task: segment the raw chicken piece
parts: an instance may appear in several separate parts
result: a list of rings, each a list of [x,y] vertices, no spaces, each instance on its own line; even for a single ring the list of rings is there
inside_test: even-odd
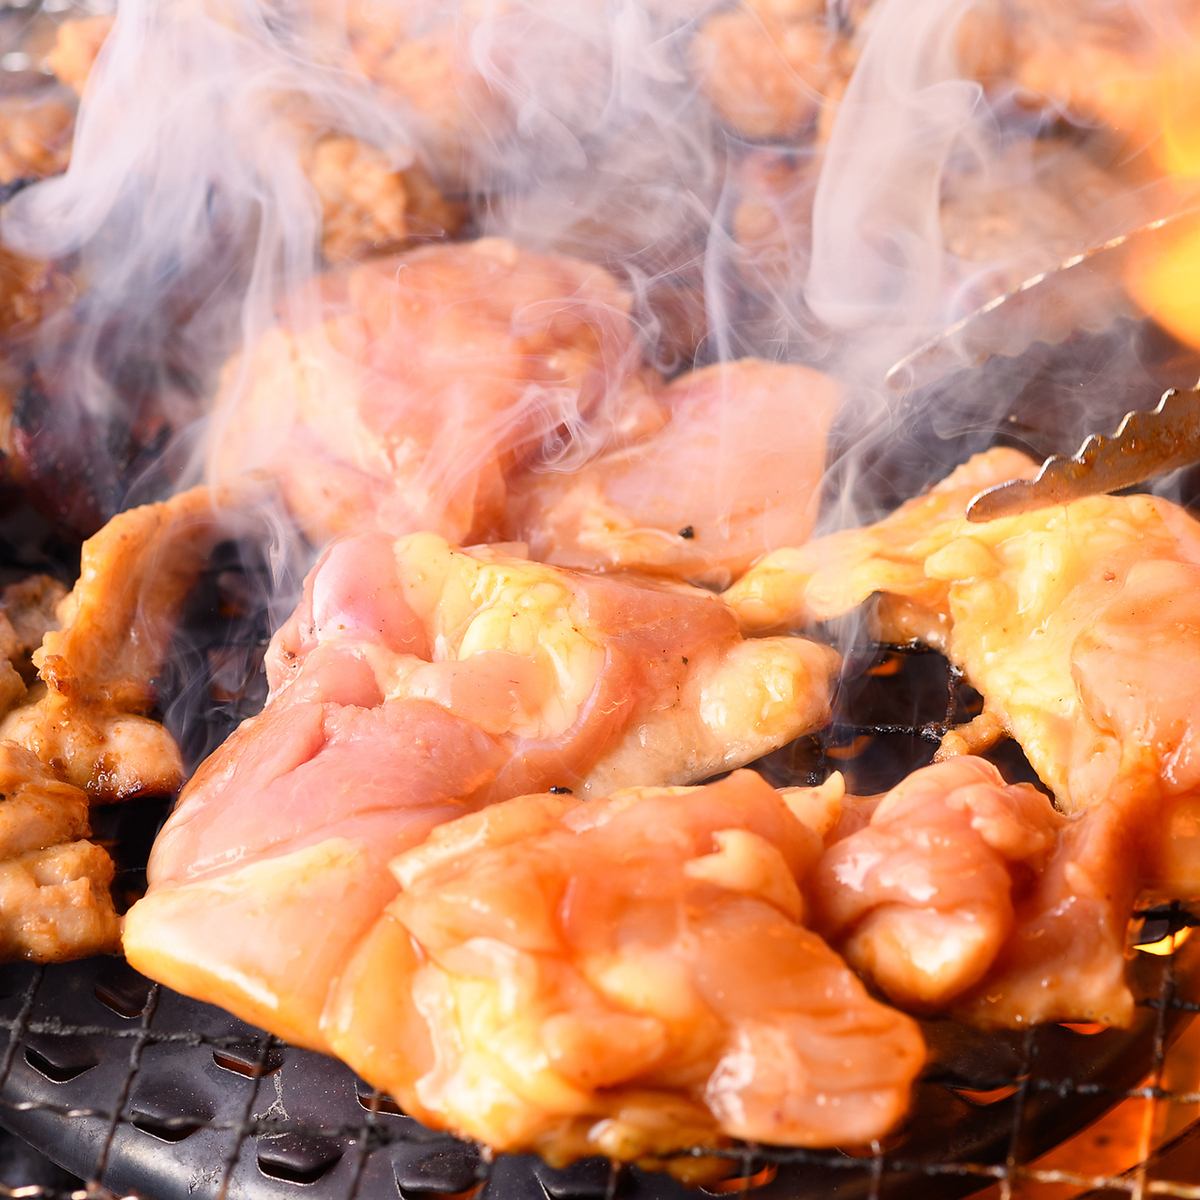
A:
[[[208,489],[197,488],[166,501],[123,512],[83,545],[79,582],[58,606],[59,628],[48,632],[32,659],[42,682],[31,689],[26,703],[9,712],[0,725],[0,737],[27,747],[62,777],[98,800],[115,800],[137,795],[173,792],[182,781],[182,765],[176,743],[161,725],[147,716],[155,702],[154,681],[167,651],[183,603],[216,542],[230,535],[231,524]]]
[[[835,38],[826,21],[826,5],[820,0],[742,0],[734,8],[711,15],[697,31],[691,49],[691,63],[701,89],[723,120],[741,135],[758,140],[794,140],[813,126],[828,91],[839,92],[852,64],[849,47]]]
[[[40,962],[62,961],[117,949],[120,926],[109,890],[115,868],[105,849],[89,841],[88,798],[84,792],[55,778],[32,754],[10,742],[0,741],[0,959],[25,958]]]
[[[1076,816],[1028,904],[1002,974],[992,978],[975,1008],[982,1020],[1093,1019],[1120,1022],[1132,1011],[1116,963],[1138,885],[1180,897],[1200,895],[1200,744],[1195,716],[1200,709],[1200,525],[1174,504],[1151,496],[1098,496],[984,524],[969,524],[961,515],[971,492],[1008,474],[1028,475],[1033,463],[996,451],[972,460],[926,496],[910,502],[878,524],[768,556],[726,594],[747,628],[760,629],[835,617],[880,592],[879,625],[886,639],[917,637],[944,650],[984,697],[984,714],[943,738],[941,757],[982,749],[1011,733],[1065,812]]]
[[[680,585],[579,574],[511,557],[490,546],[461,552],[430,533],[400,539],[367,534],[334,543],[310,574],[299,609],[274,637],[268,656],[269,701],[201,767],[157,841],[149,868],[150,891],[126,919],[125,950],[136,967],[186,993],[212,1000],[294,1042],[329,1050],[328,999],[354,948],[380,918],[397,887],[386,865],[446,820],[498,800],[558,785],[588,796],[635,783],[683,784],[744,763],[826,721],[836,654],[795,637],[741,641],[731,614],[715,595]]]
[[[377,526],[395,534],[428,528],[455,540],[483,538],[502,519],[506,473],[544,435],[588,412],[637,365],[635,334],[628,317],[629,297],[605,270],[568,258],[533,254],[501,240],[485,239],[474,243],[423,248],[398,259],[376,261],[323,277],[300,305],[313,311],[310,324],[278,326],[226,367],[216,409],[209,461],[210,479],[227,482],[257,468],[278,478],[284,499],[311,539],[320,544],[335,535]]]
[[[595,569],[630,568],[725,586],[766,549],[801,542],[808,536],[815,514],[815,494],[824,466],[826,434],[840,398],[834,381],[805,367],[742,359],[685,375],[657,394],[663,423],[657,430],[608,451],[571,473],[528,473],[510,488],[508,536],[527,544],[534,559]]]
[[[402,889],[358,946],[331,1003],[333,1048],[426,1125],[451,1129],[502,1151],[534,1150],[555,1164],[593,1153],[633,1161],[736,1138],[804,1146],[857,1145],[883,1135],[901,1117],[924,1055],[916,1024],[868,997],[860,982],[805,924],[801,881],[820,851],[820,842],[790,812],[782,797],[751,771],[696,789],[637,788],[588,801],[552,795],[522,796],[444,825],[390,865]]]
[[[1121,803],[1105,803],[1071,820],[1057,813],[1046,796],[1027,785],[1006,785],[994,765],[962,755],[916,771],[881,799],[824,796],[827,814],[819,827],[829,845],[810,881],[815,927],[893,1002],[923,1011],[952,1012],[977,1024],[1008,1027],[1044,1021],[1094,1021],[1109,1025],[1128,1024],[1134,1008],[1126,977],[1126,934],[1139,882],[1136,870],[1136,831]],[[812,828],[816,789],[790,803]]]
[[[725,594],[744,629],[758,633],[827,621],[850,612],[878,592],[884,598],[879,611],[880,635],[884,640],[903,641],[916,637],[942,649],[948,629],[948,588],[945,582],[926,575],[925,560],[964,528],[967,505],[979,491],[1010,479],[1030,477],[1037,465],[1021,452],[999,447],[971,458],[923,495],[913,498],[876,524],[837,533],[802,546],[777,550],[763,558]]]

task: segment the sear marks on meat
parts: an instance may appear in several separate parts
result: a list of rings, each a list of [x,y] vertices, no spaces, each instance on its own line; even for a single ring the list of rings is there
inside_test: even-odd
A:
[[[456,540],[481,540],[502,522],[507,476],[548,434],[575,423],[621,385],[638,359],[629,296],[605,270],[574,259],[534,254],[502,240],[486,239],[474,243],[420,248],[397,260],[380,260],[320,278],[306,304],[319,316],[308,325],[279,325],[226,368],[217,402],[208,472],[212,481],[227,482],[257,468],[277,478],[285,501],[311,540],[321,545],[335,535],[375,527],[396,534],[428,529]]]
[[[325,261],[335,264],[397,251],[412,239],[443,238],[456,232],[465,219],[465,209],[443,198],[427,173],[418,164],[398,171],[382,152],[352,137],[329,135],[318,140],[309,153],[305,168],[322,207],[322,248]]]
[[[815,495],[824,467],[826,434],[840,398],[836,385],[827,377],[805,367],[744,360],[689,373],[652,395],[661,413],[659,427],[612,448],[573,472],[531,472],[513,482],[509,496],[507,536],[527,543],[534,559],[593,569],[628,568],[725,586],[766,549],[804,541],[815,517]]]
[[[30,752],[10,742],[0,740],[0,959],[25,958],[40,962],[62,961],[118,949],[119,923],[109,889],[115,868],[105,849],[89,841],[88,798],[83,791],[59,780]]]
[[[59,628],[48,632],[32,658],[40,679],[24,703],[0,721],[0,736],[27,747],[56,772],[96,800],[117,800],[141,794],[167,794],[177,789],[183,778],[179,752],[170,734],[149,715],[156,701],[154,684],[184,602],[215,543],[229,532],[213,494],[199,487],[163,502],[129,510],[116,517],[82,546],[80,579],[58,607]]]
[[[871,998],[841,960],[808,928],[800,887],[821,845],[760,776],[744,771],[702,788],[637,788],[585,802],[570,796],[525,795],[451,822],[390,864],[401,889],[355,952],[332,1004],[331,1041],[336,1052],[428,1126],[448,1128],[504,1151],[533,1150],[554,1164],[597,1153],[624,1161],[663,1155],[692,1145],[719,1145],[730,1138],[805,1146],[858,1145],[885,1134],[902,1115],[925,1053],[915,1023]],[[677,1158],[671,1169],[694,1173],[701,1163]]]
[[[460,552],[430,533],[393,541],[376,533],[336,542],[309,575],[300,607],[273,639],[268,655],[269,700],[260,715],[246,722],[197,772],[156,843],[149,868],[150,891],[128,917],[124,948],[135,967],[185,993],[216,1002],[298,1044],[329,1050],[326,1003],[355,946],[379,919],[397,887],[386,865],[441,823],[489,803],[558,785],[583,796],[630,785],[687,783],[742,764],[826,721],[836,654],[796,637],[743,641],[720,598],[687,586],[574,573],[507,556],[494,546]]]
[[[852,65],[851,49],[835,38],[826,21],[826,4],[821,0],[742,0],[732,8],[707,17],[696,33],[691,48],[691,64],[701,90],[726,124],[742,136],[756,140],[793,140],[813,130],[827,94],[840,94]]]

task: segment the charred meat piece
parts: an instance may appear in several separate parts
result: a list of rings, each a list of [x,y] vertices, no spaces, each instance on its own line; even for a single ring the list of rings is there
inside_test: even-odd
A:
[[[360,939],[378,922],[397,891],[389,860],[420,843],[434,826],[495,801],[556,786],[589,796],[636,783],[683,784],[742,764],[826,721],[836,654],[797,638],[741,640],[730,612],[715,596],[695,588],[571,572],[507,556],[489,546],[461,552],[430,533],[399,540],[369,534],[335,543],[312,570],[299,609],[275,636],[268,654],[269,699],[262,713],[246,722],[196,773],[156,843],[149,869],[150,891],[127,918],[125,950],[137,968],[190,995],[213,1001],[299,1044],[331,1050],[328,1000]],[[376,982],[391,1004],[403,1004],[408,990],[390,975]],[[348,1037],[354,1020],[338,1013],[337,1037]]]
[[[89,841],[88,796],[78,788],[59,780],[34,755],[10,742],[0,742],[0,958],[24,958],[40,962],[62,961],[117,949],[120,927],[109,890],[115,868],[105,849]]]
[[[686,374],[650,396],[659,409],[659,427],[617,445],[573,471],[531,471],[513,481],[508,502],[507,537],[527,543],[534,558],[563,565],[596,569],[629,568],[725,586],[765,550],[805,540],[815,517],[815,497],[824,468],[826,434],[839,402],[839,391],[830,379],[804,367],[743,360]]]
[[[140,794],[170,794],[183,781],[179,752],[170,734],[148,715],[156,702],[154,680],[167,652],[182,605],[216,542],[228,534],[229,526],[212,494],[200,487],[163,502],[123,512],[83,545],[80,579],[58,607],[59,628],[48,632],[32,658],[40,679],[24,702],[0,721],[0,736],[25,746],[61,776],[97,800],[116,800]]]
[[[534,1150],[554,1164],[595,1153],[623,1160],[663,1156],[688,1146],[721,1144],[731,1137],[800,1146],[859,1145],[887,1132],[907,1108],[910,1086],[925,1057],[916,1024],[871,998],[841,960],[808,927],[800,886],[820,851],[820,841],[793,816],[781,796],[750,771],[701,788],[638,788],[583,802],[577,797],[534,795],[508,801],[441,826],[421,845],[391,862],[401,890],[357,949],[333,1003],[332,1044],[341,1055],[428,1126],[447,1127],[501,1150]],[[678,1158],[671,1168],[685,1174],[702,1164]]]
[[[607,401],[638,363],[628,295],[605,270],[571,258],[533,254],[504,241],[487,239],[467,244],[420,248],[398,260],[380,260],[320,278],[300,306],[317,319],[275,327],[226,368],[216,405],[209,463],[210,480],[225,483],[258,469],[277,479],[285,501],[311,540],[321,545],[335,535],[375,527],[397,534],[429,529],[455,540],[482,540],[502,523],[507,475],[534,452],[542,439]]]

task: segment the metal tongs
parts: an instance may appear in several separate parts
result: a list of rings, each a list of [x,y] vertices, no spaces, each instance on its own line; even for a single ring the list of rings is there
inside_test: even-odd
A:
[[[1012,516],[1094,495],[1130,487],[1200,460],[1200,382],[1192,390],[1168,390],[1153,410],[1128,412],[1112,435],[1091,434],[1074,455],[1049,457],[1033,478],[1008,481],[979,493],[968,506],[967,518],[975,523]],[[957,369],[1009,353],[1008,329],[1031,321],[1039,312],[1054,311],[1070,297],[1086,296],[1089,291],[1120,287],[1118,274],[1132,251],[1183,219],[1200,215],[1200,204],[1193,204],[1093,247],[1024,282],[1006,294],[996,297],[899,361],[887,373],[888,384],[911,393]]]
[[[1050,456],[1033,478],[1012,480],[983,491],[971,501],[966,514],[969,521],[984,522],[1062,504],[1091,495],[1113,492],[1200,461],[1200,385],[1192,390],[1168,390],[1153,410],[1126,413],[1113,435],[1092,434],[1073,456]]]

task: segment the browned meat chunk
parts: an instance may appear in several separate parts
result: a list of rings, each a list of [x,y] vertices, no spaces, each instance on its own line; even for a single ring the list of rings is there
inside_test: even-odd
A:
[[[305,167],[320,200],[322,211],[322,246],[325,259],[332,264],[398,250],[412,239],[444,237],[455,232],[463,222],[464,212],[441,195],[426,172],[417,165],[397,171],[380,151],[347,136],[328,136],[315,143]]]
[[[0,742],[0,958],[22,957],[42,962],[59,961],[116,950],[120,927],[109,890],[115,869],[105,849],[89,841],[88,798],[84,792],[59,780],[29,752],[9,742]]]
[[[165,656],[182,605],[214,545],[227,529],[209,491],[199,488],[164,502],[122,512],[84,545],[79,582],[59,606],[60,629],[49,632],[33,657],[41,680],[25,704],[10,712],[0,725],[0,736],[23,744],[65,778],[97,799],[111,800],[139,794],[173,792],[182,781],[182,765],[173,738],[149,714],[155,703],[154,680]]]

